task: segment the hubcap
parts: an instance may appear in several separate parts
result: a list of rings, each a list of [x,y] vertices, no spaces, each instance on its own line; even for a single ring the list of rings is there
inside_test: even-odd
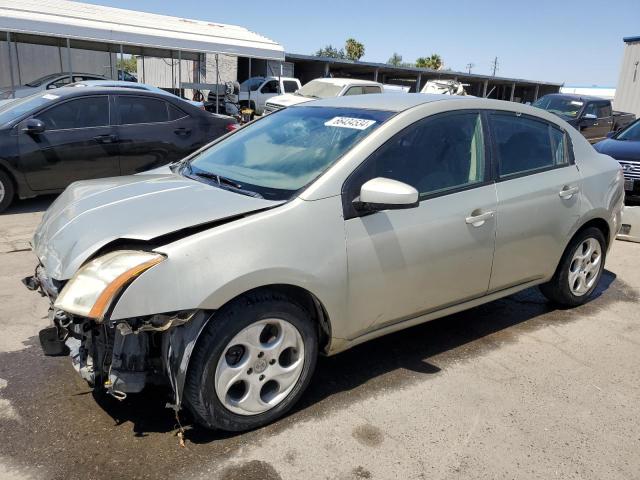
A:
[[[2,181],[0,181],[0,203],[4,200],[5,194],[5,187]]]
[[[217,397],[225,407],[236,414],[245,415],[255,415],[268,411],[285,399],[299,380],[304,364],[304,345],[302,337],[297,328],[287,321],[276,318],[261,320],[247,327],[240,332],[229,342],[219,360],[215,373],[215,384]]]
[[[597,280],[600,270],[602,255],[600,243],[593,238],[587,238],[578,247],[574,253],[569,269],[568,282],[572,293],[576,296],[581,296],[586,294],[593,286]]]

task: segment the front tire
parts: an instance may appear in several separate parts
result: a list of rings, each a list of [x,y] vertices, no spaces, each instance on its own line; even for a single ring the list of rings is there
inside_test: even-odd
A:
[[[318,334],[307,310],[282,295],[274,293],[262,293],[241,297],[219,311],[206,326],[199,339],[191,359],[184,395],[185,403],[195,417],[196,422],[207,428],[234,431],[251,430],[272,422],[282,416],[294,405],[308,385],[315,368],[318,350]]]
[[[577,234],[572,240],[566,249],[554,275],[549,282],[540,286],[541,292],[551,301],[566,307],[574,307],[585,303],[596,288],[600,280],[604,266],[606,255],[606,240],[601,230],[594,227],[589,227]]]
[[[15,190],[14,185],[11,179],[8,174],[4,171],[0,169],[0,214],[4,211],[9,207],[13,200],[15,195]]]

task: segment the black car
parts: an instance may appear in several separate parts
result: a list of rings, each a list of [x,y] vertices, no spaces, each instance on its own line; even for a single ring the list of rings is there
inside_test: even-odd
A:
[[[211,114],[177,98],[145,91],[114,88],[65,88],[29,96],[0,106],[0,211],[6,209],[16,195],[20,198],[60,192],[73,181],[137,173],[179,160],[227,132],[236,121],[230,117]]]

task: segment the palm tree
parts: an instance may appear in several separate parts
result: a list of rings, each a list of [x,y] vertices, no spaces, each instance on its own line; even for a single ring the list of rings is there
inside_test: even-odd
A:
[[[428,57],[419,57],[416,61],[416,66],[420,68],[427,68],[435,70],[439,70],[444,66],[443,62],[441,58],[438,54],[433,54]]]
[[[345,50],[347,58],[351,60],[357,61],[365,54],[365,49],[364,45],[353,38],[348,38],[345,43]]]
[[[402,56],[399,54],[394,52],[392,56],[388,59],[387,64],[389,64],[395,66],[400,66],[402,63]]]

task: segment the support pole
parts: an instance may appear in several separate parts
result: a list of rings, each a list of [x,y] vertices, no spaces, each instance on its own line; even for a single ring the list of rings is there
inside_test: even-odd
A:
[[[10,77],[11,85],[12,97],[15,98],[15,82],[14,78],[13,65],[11,49],[11,35],[9,31],[7,31],[6,34],[8,50],[9,63]]]
[[[330,71],[329,64],[327,61],[324,66],[324,77],[327,78],[330,76]]]
[[[378,82],[378,76],[379,70],[377,67],[374,72],[374,81]]]
[[[219,56],[216,52],[215,58],[216,72],[216,97],[215,95],[216,101],[216,113],[219,113],[219,98],[220,94],[219,81]]]
[[[175,81],[174,64],[174,60],[173,51],[171,51],[171,72],[172,88],[173,92],[171,93],[175,93]]]
[[[182,81],[182,73],[181,62],[182,64],[181,50],[179,50],[178,53],[178,90],[179,94],[178,96],[182,97],[182,87],[181,89]]]
[[[251,104],[251,87],[249,84],[248,93],[248,103],[247,108],[250,108]],[[251,57],[249,57],[248,70],[249,78],[251,78],[251,73],[252,61]]]
[[[123,50],[123,46],[124,45],[120,44],[120,69],[118,69],[122,72],[122,76],[121,80],[125,81],[124,80],[125,78],[124,73],[124,69]],[[118,80],[120,80],[120,76],[120,72],[118,72]]]
[[[484,82],[483,89],[482,97],[485,98],[487,97],[488,81],[489,80],[485,80]]]
[[[416,93],[420,93],[421,92],[422,80],[422,73],[419,73],[417,78],[416,89]]]
[[[511,87],[510,100],[511,101],[513,102],[514,101],[514,97],[516,85],[515,82],[513,82]]]
[[[141,55],[142,76],[142,83],[146,83],[145,80],[145,59],[144,55]]]
[[[539,84],[536,84],[535,87],[534,97],[534,101],[536,101],[538,99],[539,91]]]
[[[66,43],[68,58],[68,70],[70,78],[70,83],[73,82],[73,67],[72,60],[70,43],[70,39],[68,38],[66,39]]]

